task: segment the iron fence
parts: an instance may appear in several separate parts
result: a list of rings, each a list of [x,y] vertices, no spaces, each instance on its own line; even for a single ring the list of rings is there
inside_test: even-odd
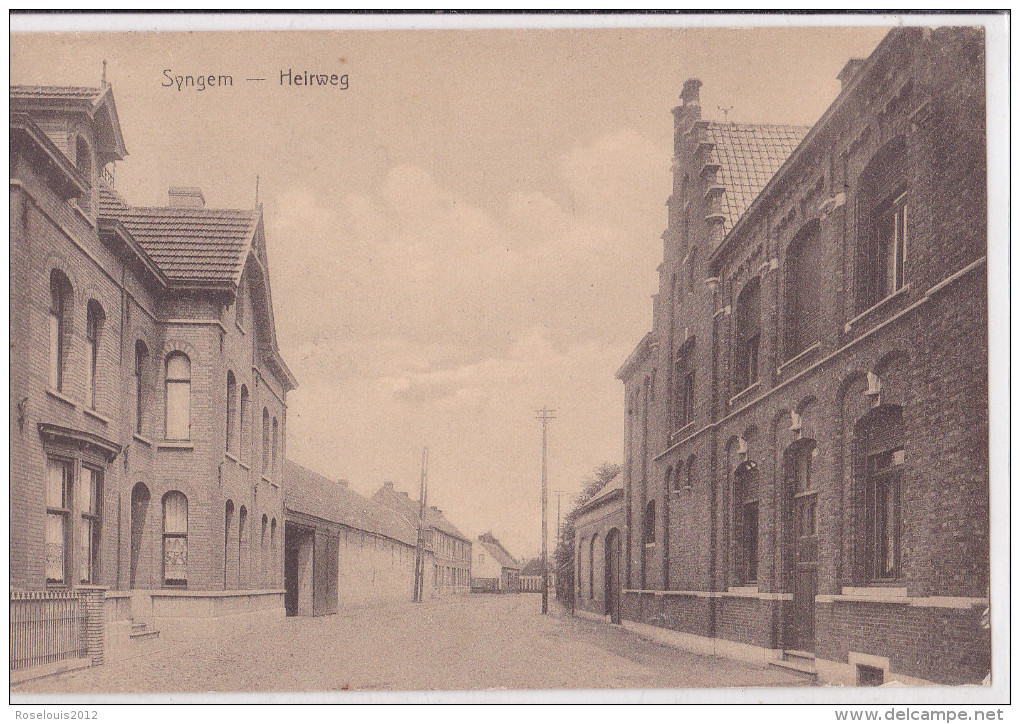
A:
[[[83,601],[75,591],[12,591],[10,605],[10,670],[18,670],[64,660],[84,657],[87,653],[85,605]]]

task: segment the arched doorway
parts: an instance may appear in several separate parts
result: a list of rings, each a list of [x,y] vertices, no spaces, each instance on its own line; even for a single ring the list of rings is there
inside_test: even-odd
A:
[[[606,537],[604,552],[605,558],[605,575],[604,580],[606,613],[610,616],[613,623],[620,624],[620,587],[621,553],[620,534],[618,529],[614,528],[609,531]]]
[[[814,463],[816,445],[814,440],[803,439],[790,446],[784,454],[785,487],[786,569],[787,590],[792,590],[792,606],[784,623],[784,648],[809,652],[814,650],[814,602],[817,591],[818,545],[818,516],[817,509],[818,493]]]
[[[133,589],[140,585],[145,586],[148,582],[144,576],[140,578],[139,573],[142,558],[146,526],[147,515],[150,499],[150,491],[144,483],[139,482],[133,487],[131,497],[130,550],[129,587]]]

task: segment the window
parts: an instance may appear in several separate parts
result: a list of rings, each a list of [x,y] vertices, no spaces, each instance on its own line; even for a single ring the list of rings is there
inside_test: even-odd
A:
[[[799,232],[788,248],[786,256],[785,277],[785,359],[791,359],[818,341],[820,334],[820,262],[819,223],[813,220]]]
[[[87,306],[86,340],[87,348],[85,394],[85,401],[92,409],[96,409],[96,385],[98,362],[99,340],[101,329],[105,316],[101,306],[94,300],[90,300]]]
[[[236,442],[237,432],[234,426],[237,424],[236,403],[236,380],[232,371],[228,371],[227,375],[226,390],[226,451],[232,453],[236,452]]]
[[[94,584],[98,582],[99,566],[101,514],[102,510],[103,476],[102,471],[89,467],[82,467],[83,483],[81,490],[81,517],[79,533],[80,550],[79,555],[79,579],[81,583]]]
[[[675,360],[675,371],[674,375],[676,388],[674,404],[674,429],[679,430],[692,422],[694,417],[694,339],[687,341],[680,349]]]
[[[864,311],[900,289],[904,283],[904,264],[906,252],[907,222],[906,183],[906,148],[904,139],[900,137],[891,142],[878,152],[861,175],[859,182],[860,191],[858,203],[859,255],[857,280],[858,310]]]
[[[277,549],[277,522],[274,516],[271,521],[270,529],[271,533],[270,539],[271,543],[271,566],[273,571],[276,571]],[[270,575],[270,579],[273,580],[274,576]]]
[[[260,564],[261,574],[265,577],[266,568],[268,561],[267,551],[268,537],[268,518],[266,514],[263,514],[261,521],[260,557]]]
[[[268,472],[270,453],[270,416],[267,408],[263,408],[262,435],[262,472],[264,476]]]
[[[245,536],[247,532],[247,511],[246,506],[242,505],[239,511],[238,542],[238,560],[239,586],[243,587],[244,583],[243,576],[243,568],[245,541]]]
[[[741,391],[758,381],[759,373],[759,353],[761,333],[760,278],[756,277],[746,284],[737,300],[736,309],[736,331],[734,369],[736,390]]]
[[[225,516],[224,539],[223,580],[224,589],[228,588],[228,572],[231,546],[230,543],[232,535],[234,507],[232,500],[227,500],[225,504]]]
[[[135,347],[134,379],[135,391],[135,432],[140,435],[143,434],[144,426],[144,382],[145,372],[148,361],[148,350],[144,342],[137,340]]]
[[[688,489],[692,489],[695,481],[695,466],[696,460],[694,455],[691,455],[688,459],[686,467],[686,486]]]
[[[595,552],[596,535],[592,535],[588,549],[589,577],[588,583],[589,595],[589,599],[593,600],[595,596],[594,592],[595,587],[594,584]]]
[[[278,454],[279,432],[279,427],[278,420],[275,416],[272,421],[272,451],[271,470],[274,475],[277,473],[278,467]]]
[[[759,510],[757,497],[758,479],[757,465],[753,463],[743,463],[736,471],[734,479],[735,531],[739,555],[737,575],[741,583],[753,583],[757,581],[758,556]]]
[[[71,287],[66,277],[60,271],[52,270],[50,278],[51,303],[48,317],[49,327],[49,386],[54,390],[63,391],[63,386],[65,351],[65,342],[71,304]]]
[[[71,461],[55,459],[47,459],[47,470],[46,504],[47,508],[46,525],[46,583],[66,584],[70,562],[69,552],[73,475],[74,466]]]
[[[250,416],[250,402],[248,388],[242,383],[240,394],[240,454],[242,459],[246,460],[250,460],[250,429],[251,425]]]
[[[645,511],[644,522],[644,543],[647,545],[655,543],[656,537],[656,509],[655,500],[651,500],[647,504]]]
[[[895,580],[900,577],[901,547],[901,493],[904,464],[904,455],[901,407],[878,408],[862,431],[864,451],[865,555],[865,575],[869,581]]]
[[[190,440],[190,428],[191,366],[189,358],[184,353],[176,352],[168,356],[166,364],[166,438],[170,440]]]
[[[178,491],[171,491],[163,497],[163,580],[165,585],[187,585],[188,546],[188,502],[186,496]]]

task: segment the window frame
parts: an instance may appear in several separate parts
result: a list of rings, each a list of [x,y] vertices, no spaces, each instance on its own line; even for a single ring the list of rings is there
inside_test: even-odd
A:
[[[46,509],[46,526],[44,530],[45,556],[44,562],[46,583],[47,587],[71,587],[73,568],[73,534],[71,527],[74,503],[73,499],[75,484],[76,463],[73,459],[54,455],[47,455],[45,501]],[[59,519],[61,531],[61,579],[51,578],[49,568],[50,522],[54,519]],[[50,501],[50,479],[51,467],[54,463],[59,464],[62,473],[60,494],[61,498],[59,506]]]
[[[192,403],[192,367],[190,357],[182,351],[173,351],[167,355],[165,365],[165,427],[164,434],[166,440],[181,441],[191,441]],[[186,437],[171,437],[171,414],[170,395],[171,385],[178,385],[187,390],[187,405],[186,416],[182,422],[186,423],[187,433]],[[170,362],[176,358],[182,358],[187,364],[187,377],[170,377]]]
[[[101,305],[94,299],[87,302],[86,339],[86,367],[85,390],[85,402],[92,410],[96,410],[97,384],[97,379],[99,356],[99,347],[102,329],[105,318],[105,313]]]
[[[145,393],[144,386],[145,367],[150,357],[147,345],[141,340],[136,340],[135,347],[134,375],[135,381],[135,433],[142,436],[144,432]]]
[[[162,498],[162,539],[161,578],[163,587],[183,588],[188,586],[188,572],[189,544],[188,539],[190,523],[190,508],[188,498],[182,491],[173,490],[167,492]],[[183,545],[184,561],[183,565],[185,575],[183,579],[178,578],[172,579],[167,577],[166,557],[167,553],[167,543],[168,539],[183,539]],[[184,531],[168,531],[167,527],[168,519],[168,501],[178,496],[183,501],[184,519]]]
[[[79,583],[93,585],[97,584],[101,571],[100,565],[104,483],[104,470],[97,466],[83,464],[81,468],[83,472],[81,478],[83,491],[85,485],[89,485],[89,507],[82,507],[80,512],[82,529],[80,537]],[[88,471],[91,477],[86,483],[84,471]],[[86,574],[82,575],[82,565]]]
[[[736,300],[734,340],[735,344],[733,366],[736,390],[738,394],[760,381],[761,370],[760,359],[762,331],[761,288],[761,278],[756,276],[746,282]]]

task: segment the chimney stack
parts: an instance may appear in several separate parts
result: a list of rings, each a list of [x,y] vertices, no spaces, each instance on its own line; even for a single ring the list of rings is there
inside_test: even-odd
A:
[[[703,82],[698,79],[693,78],[685,81],[683,87],[680,97],[683,102],[683,107],[686,108],[689,106],[700,106],[700,88]]]
[[[204,208],[205,204],[204,195],[199,187],[171,186],[168,192],[169,199],[168,204],[170,208],[195,208],[199,209]]]
[[[339,485],[345,488],[349,487],[349,481],[346,479],[342,478],[337,481]]]
[[[858,71],[865,61],[861,58],[850,58],[836,77],[841,81],[841,92],[846,89],[856,76]]]

